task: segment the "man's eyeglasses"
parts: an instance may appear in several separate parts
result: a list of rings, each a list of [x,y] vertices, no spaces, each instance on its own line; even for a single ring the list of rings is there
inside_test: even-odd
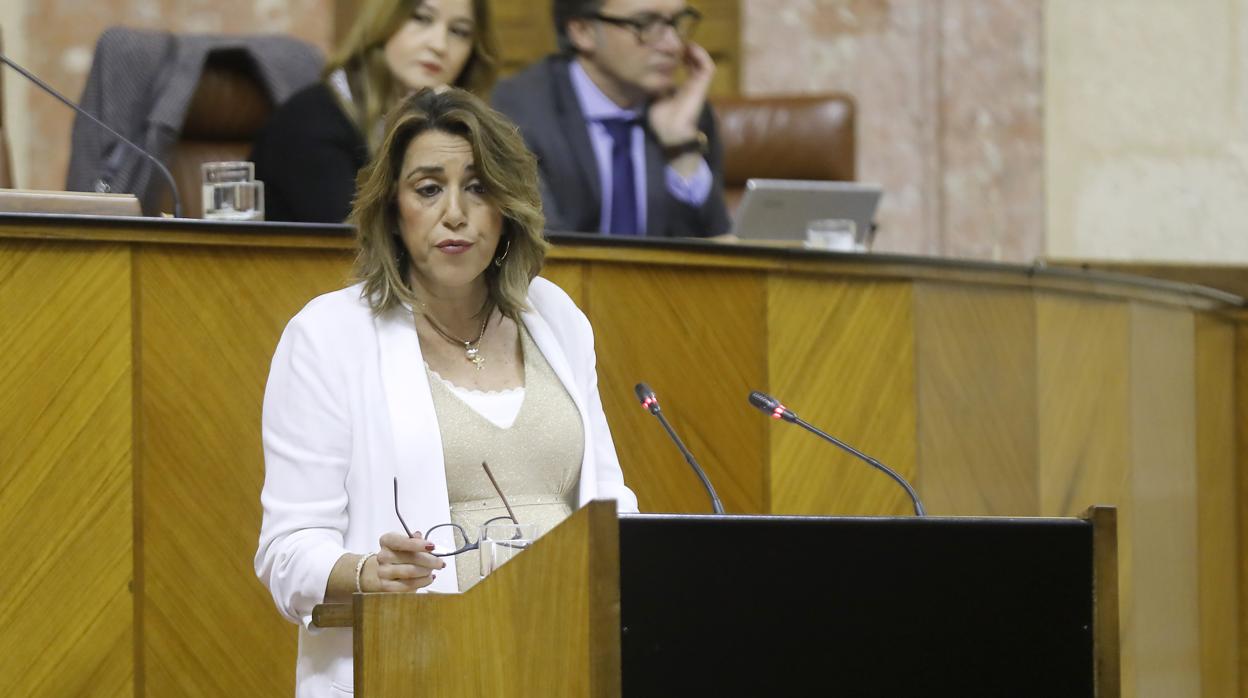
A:
[[[655,13],[643,13],[628,17],[618,17],[598,13],[586,14],[586,18],[600,21],[628,29],[632,32],[640,43],[650,45],[658,43],[663,37],[664,30],[670,27],[681,41],[689,40],[703,16],[695,8],[687,8],[669,17]]]
[[[479,541],[472,540],[462,526],[454,523],[446,523],[431,527],[424,535],[425,539],[435,543],[435,551],[430,554],[438,557],[449,557],[478,549]],[[487,463],[483,461],[482,467],[502,502],[509,515],[492,518],[486,521],[482,526],[489,526],[497,523],[508,522],[519,524],[518,520],[498,485]],[[395,512],[404,531],[409,537],[413,537],[413,533],[406,523],[399,509],[397,475],[393,480],[394,502]],[[455,548],[449,552],[438,552],[439,547],[444,549],[448,547]]]

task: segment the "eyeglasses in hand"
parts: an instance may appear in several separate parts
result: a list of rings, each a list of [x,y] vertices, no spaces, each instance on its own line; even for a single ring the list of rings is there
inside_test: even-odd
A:
[[[446,538],[436,532],[448,534],[454,542],[455,550],[448,552],[436,552],[437,548],[431,554],[437,557],[450,557],[478,549],[480,541],[473,541],[461,525],[453,523],[444,523],[432,527],[423,535],[426,540],[434,541],[438,538]],[[491,518],[484,523],[483,527],[498,523],[507,522],[518,525],[519,522],[498,485],[487,463],[483,461],[482,466],[493,487],[498,494],[509,515]],[[413,533],[406,523],[399,509],[397,475],[393,480],[394,502],[395,512],[404,531],[409,537],[413,537]],[[520,532],[515,532],[515,539],[520,541]]]

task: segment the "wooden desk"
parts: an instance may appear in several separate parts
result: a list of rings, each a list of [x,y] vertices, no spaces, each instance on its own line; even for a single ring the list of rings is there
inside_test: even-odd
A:
[[[656,390],[670,419],[710,474],[730,513],[906,514],[908,499],[889,479],[786,424],[773,423],[745,404],[750,389],[767,390],[803,416],[895,468],[915,483],[932,514],[1075,516],[1092,502],[1119,506],[1124,692],[1233,694],[1239,679],[1238,520],[1236,410],[1246,415],[1238,297],[1197,287],[1081,271],[902,257],[840,255],[800,250],[559,237],[546,274],[580,302],[595,326],[603,399],[627,477],[647,511],[705,511],[705,494],[659,428],[634,402],[632,385],[644,379]],[[2,216],[0,231],[0,541],[8,561],[0,571],[0,691],[149,695],[290,694],[296,634],[277,614],[251,569],[260,519],[260,403],[271,354],[285,322],[311,297],[345,285],[353,245],[345,228],[77,217]]]

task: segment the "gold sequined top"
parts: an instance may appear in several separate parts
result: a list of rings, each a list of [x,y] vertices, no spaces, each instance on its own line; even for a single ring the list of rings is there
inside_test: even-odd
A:
[[[504,429],[492,423],[457,397],[438,375],[430,370],[430,384],[442,440],[452,523],[460,525],[475,542],[485,521],[508,514],[480,464],[486,461],[521,523],[536,523],[544,534],[568,516],[576,507],[584,444],[583,426],[574,402],[522,324],[520,334],[524,368],[524,393],[522,405],[512,426]],[[459,555],[456,562],[459,591],[465,591],[480,579],[479,555],[476,549]]]

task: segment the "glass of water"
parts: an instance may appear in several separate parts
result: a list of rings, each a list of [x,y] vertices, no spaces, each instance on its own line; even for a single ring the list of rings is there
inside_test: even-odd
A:
[[[215,220],[242,221],[264,221],[264,193],[263,182],[254,180],[254,164],[246,161],[204,162],[201,167],[202,174],[203,218]]]
[[[856,226],[855,221],[847,219],[820,219],[808,221],[806,235],[806,248],[847,252],[856,251]]]
[[[506,521],[489,523],[481,527],[479,541],[480,569],[483,578],[530,546],[539,536],[539,526],[533,523],[517,523]]]

